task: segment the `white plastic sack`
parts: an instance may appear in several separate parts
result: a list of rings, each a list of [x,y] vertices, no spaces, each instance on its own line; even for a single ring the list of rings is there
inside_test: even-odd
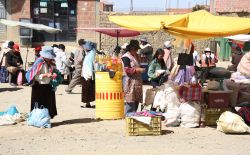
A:
[[[197,127],[199,126],[200,118],[201,109],[200,105],[195,102],[185,102],[187,103],[182,103],[180,106],[181,122],[181,127],[186,127],[188,128]]]
[[[41,127],[51,128],[50,117],[49,113],[47,108],[44,108],[42,105],[41,108],[38,108],[38,106],[37,102],[34,108],[29,114],[27,121],[28,125],[33,126],[39,127],[43,128]]]
[[[166,125],[168,127],[175,127],[180,125],[180,120],[181,122],[180,117],[180,112],[179,108],[168,108],[167,112],[162,114],[165,118],[164,125]]]
[[[217,122],[217,130],[226,133],[241,133],[250,132],[250,128],[245,124],[242,118],[238,115],[228,111],[222,113]]]
[[[173,109],[174,108],[179,108],[180,104],[177,93],[175,91],[172,87],[167,87],[169,88],[164,88],[166,89],[162,91],[158,91],[156,94],[153,105],[154,108],[160,107],[160,108],[162,111],[166,109],[167,108]]]
[[[158,91],[155,96],[155,98],[153,104],[154,109],[155,108],[160,107],[161,110],[164,110],[166,106],[165,95],[164,91]]]

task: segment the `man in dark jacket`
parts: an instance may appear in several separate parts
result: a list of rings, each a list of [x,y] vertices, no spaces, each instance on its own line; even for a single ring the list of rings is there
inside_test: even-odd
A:
[[[23,62],[19,49],[19,45],[16,44],[12,41],[11,40],[8,44],[8,48],[10,49],[6,54],[6,65],[7,69],[11,76],[10,80],[10,84],[14,86],[17,84],[17,76],[18,72],[20,69],[21,66],[22,68]]]

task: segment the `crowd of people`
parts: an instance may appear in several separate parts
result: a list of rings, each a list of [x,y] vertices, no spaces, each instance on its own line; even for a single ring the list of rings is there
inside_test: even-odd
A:
[[[68,59],[65,51],[66,47],[62,44],[50,46],[39,46],[34,49],[35,53],[35,61],[32,67],[27,72],[23,68],[23,61],[20,52],[19,45],[11,41],[6,41],[2,46],[0,57],[1,62],[0,73],[0,83],[10,82],[13,86],[17,85],[17,78],[21,72],[24,85],[26,83],[32,86],[31,106],[31,110],[33,109],[36,103],[45,107],[48,108],[51,118],[57,115],[55,89],[61,83],[65,76],[63,75],[72,76],[69,84],[65,90],[66,93],[71,93],[76,85],[82,84],[82,92],[81,101],[86,104],[85,107],[94,107],[89,104],[95,100],[95,68],[94,66],[96,54],[104,54],[104,53],[97,51],[95,43],[82,39],[78,39],[78,46]],[[179,86],[189,83],[200,78],[200,82],[204,83],[209,76],[211,69],[215,68],[218,61],[216,54],[207,48],[202,52],[197,52],[193,44],[192,43],[185,49],[179,52],[177,61],[174,61],[172,50],[174,47],[171,41],[164,42],[162,47],[155,50],[144,36],[139,40],[132,40],[120,47],[116,47],[113,54],[121,59],[123,66],[123,78],[122,76],[124,94],[126,107],[125,113],[136,112],[138,109],[138,105],[143,102],[143,79],[142,74],[146,73],[153,88],[160,86],[166,82],[170,81]],[[239,62],[238,57],[232,60],[233,64],[234,65],[229,68],[235,70]],[[148,67],[142,67],[142,63],[147,63]],[[234,53],[234,55],[239,55],[238,53]],[[197,74],[198,70],[201,74]]]

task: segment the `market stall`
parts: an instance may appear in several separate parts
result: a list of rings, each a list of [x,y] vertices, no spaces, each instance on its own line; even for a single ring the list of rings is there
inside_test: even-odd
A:
[[[177,78],[185,80],[177,86],[167,85],[155,93],[152,89],[153,106],[158,107],[164,107],[160,110],[166,110],[165,115],[165,123],[169,126],[175,126],[192,127],[203,126],[198,123],[204,121],[204,115],[207,114],[207,125],[211,124],[215,125],[218,118],[225,109],[230,111],[230,94],[233,93],[222,86],[222,82],[226,78],[228,78],[228,72],[226,69],[216,68],[216,57],[209,48],[207,48],[201,58],[201,64],[204,63],[204,70],[207,63],[208,73],[214,75],[205,81],[208,82],[212,82],[207,84],[201,88],[197,82],[192,80],[190,75],[193,74],[192,63],[188,64],[181,64],[176,67],[175,73],[169,75],[173,75],[173,81],[175,82]],[[232,35],[248,33],[250,32],[250,18],[215,16],[204,10],[202,10],[186,14],[178,15],[134,15],[136,16],[128,15],[115,15],[109,16],[109,20],[120,26],[128,29],[142,32],[149,31],[156,31],[163,30],[168,33],[177,37],[177,50],[180,51],[179,56],[186,56],[191,55],[194,51],[192,48],[192,40],[213,38],[218,37],[224,37]],[[186,89],[182,93],[178,92],[183,86]],[[187,78],[187,68],[190,68],[188,73],[190,73],[188,81]],[[209,52],[210,63],[207,59],[206,56]],[[195,99],[192,97],[197,97],[199,96],[202,98]],[[191,99],[184,99],[187,95]],[[213,80],[213,79],[217,80],[219,76],[219,82]],[[217,86],[211,87],[213,83]],[[169,101],[170,95],[172,99],[173,100]],[[179,62],[183,62],[180,58]],[[180,66],[184,66],[184,68],[180,68]]]

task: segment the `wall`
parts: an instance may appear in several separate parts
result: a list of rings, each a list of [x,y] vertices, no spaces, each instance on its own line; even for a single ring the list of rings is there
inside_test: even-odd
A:
[[[98,27],[99,23],[99,9],[100,7],[99,0],[78,0],[77,9],[77,27],[81,28],[92,27]],[[77,40],[81,38],[83,38],[87,40],[91,40],[97,42],[96,37],[97,34],[95,32],[78,30],[77,35]]]
[[[210,9],[213,13],[218,12],[233,12],[231,13],[238,12],[250,12],[250,0],[210,0]]]
[[[12,20],[20,21],[19,20],[19,18],[30,18],[30,0],[8,0],[6,1],[7,5],[7,10],[8,16],[7,14],[7,19]],[[7,29],[7,39],[9,40],[13,40],[15,42],[20,42],[19,33],[19,27],[12,27],[8,26]]]

